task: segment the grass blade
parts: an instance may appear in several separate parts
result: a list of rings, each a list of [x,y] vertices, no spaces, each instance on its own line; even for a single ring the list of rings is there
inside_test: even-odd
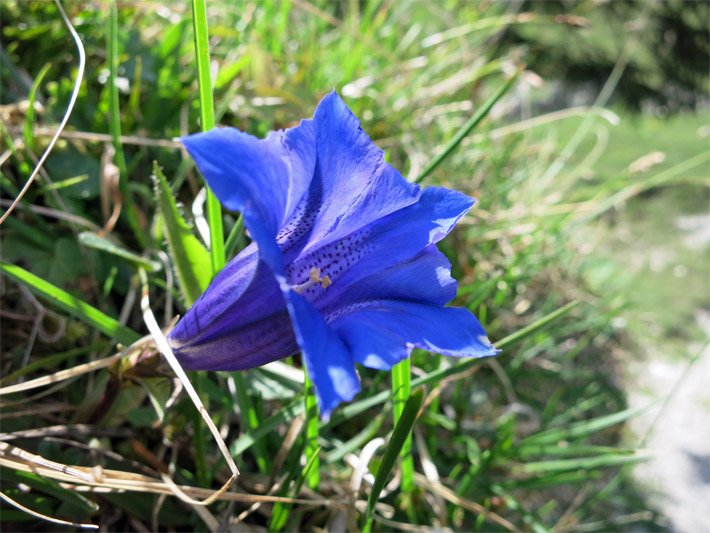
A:
[[[9,484],[18,484],[22,483],[37,491],[56,498],[71,507],[72,511],[85,516],[97,512],[100,508],[95,502],[86,498],[78,492],[64,488],[57,482],[34,473],[3,468],[0,469],[4,483]]]
[[[278,502],[274,506],[268,528],[269,531],[279,531],[283,530],[287,523],[289,512],[292,506],[286,503]],[[303,470],[299,473],[291,492],[296,497],[297,497],[304,483],[309,477],[314,468],[317,468],[316,464],[318,460],[320,452],[320,448],[318,446],[310,456]],[[285,496],[289,493],[286,490],[295,474],[295,472],[291,472],[288,478],[284,484],[284,490],[282,494]]]
[[[251,431],[256,430],[260,425],[260,420],[257,412],[253,405],[250,397],[248,393],[248,387],[244,375],[240,372],[233,372],[232,375],[234,381],[237,394],[237,401],[245,426]],[[269,470],[269,458],[263,440],[258,439],[254,442],[253,449],[253,453],[260,472],[266,474]]]
[[[509,335],[500,341],[496,343],[496,348],[503,349],[520,341],[546,326],[550,323],[563,316],[577,306],[581,302],[577,301],[572,301],[559,309]]]
[[[423,399],[424,389],[417,389],[409,398],[404,407],[400,418],[389,441],[370,493],[364,517],[363,533],[369,533],[372,528],[374,510],[380,494],[395,463],[411,432]]]
[[[2,386],[15,382],[17,379],[40,369],[46,369],[53,368],[62,363],[68,359],[72,359],[93,351],[98,352],[104,349],[106,345],[104,341],[91,344],[88,346],[78,348],[54,354],[29,363],[25,366],[14,371],[0,378],[0,386]]]
[[[37,99],[37,94],[40,86],[52,63],[46,63],[43,67],[35,79],[28,94],[28,100],[29,104],[27,110],[23,126],[23,135],[25,146],[29,151],[34,151],[34,143],[33,130],[36,112],[35,107],[35,103]]]
[[[315,490],[318,488],[320,481],[320,462],[319,458],[320,448],[318,445],[319,423],[317,404],[314,387],[306,371],[304,375],[305,380],[304,384],[305,398],[304,397],[306,418],[305,427],[305,449],[306,461],[313,464],[306,479],[308,487]]]
[[[159,263],[138,255],[131,251],[93,232],[81,232],[78,237],[79,242],[86,246],[108,253],[126,260],[135,265],[141,266],[149,272],[154,272],[160,269]]]
[[[77,318],[96,328],[109,337],[125,345],[129,345],[140,339],[141,335],[85,302],[80,298],[69,293],[18,266],[0,261],[0,270],[13,279],[28,287],[31,291],[45,299],[55,306],[67,312]]]
[[[399,421],[411,391],[411,374],[410,359],[408,358],[403,360],[392,368],[391,377],[392,381],[393,413],[395,426]],[[403,492],[411,492],[414,488],[414,465],[411,453],[412,442],[411,435],[406,438],[401,450],[401,462],[402,476],[401,487]]]
[[[587,436],[612,426],[623,422],[639,413],[648,409],[650,405],[628,409],[619,412],[589,420],[582,421],[562,428],[556,428],[544,431],[527,437],[521,441],[519,445],[521,449],[527,446],[532,445],[538,446],[544,444],[549,444],[558,442],[562,440],[572,440]]]
[[[70,522],[52,517],[33,510],[25,506],[14,500],[1,491],[0,494],[0,498],[8,504],[36,518],[58,525],[69,526],[73,528],[98,529],[98,526],[90,523],[78,523]]]
[[[288,404],[271,417],[264,419],[260,425],[255,430],[243,433],[231,444],[230,449],[231,454],[235,456],[239,455],[254,445],[254,443],[277,428],[281,424],[291,420],[303,412],[305,407],[304,403],[301,398],[297,398],[292,402]]]
[[[612,454],[595,457],[589,457],[530,462],[521,466],[520,471],[530,474],[546,474],[564,471],[569,471],[588,470],[607,467],[624,465],[631,463],[646,461],[649,457],[644,455]]]
[[[243,216],[240,214],[230,232],[225,245],[225,258],[228,258],[232,256],[238,248],[243,248],[245,239],[244,230],[244,223]]]
[[[507,92],[512,86],[521,71],[519,71],[506,81],[478,110],[455,135],[445,147],[440,154],[434,157],[415,180],[418,183],[428,176],[438,165],[442,163],[461,142],[489,113],[493,107]]]
[[[215,125],[214,112],[214,106],[210,73],[210,57],[206,5],[205,0],[192,0],[192,14],[195,48],[197,64],[201,122],[203,132],[213,129]],[[222,268],[225,263],[224,236],[220,203],[208,186],[207,191],[207,217],[210,230],[210,253],[212,268],[212,276],[216,275]]]
[[[121,123],[118,88],[116,81],[118,68],[118,13],[116,3],[111,1],[109,17],[109,30],[107,36],[107,57],[109,64],[109,78],[108,82],[109,98],[109,127],[115,152],[114,159],[120,173],[119,188],[123,201],[123,211],[134,236],[141,247],[145,247],[146,241],[143,230],[141,229],[128,186],[128,174],[121,139]]]

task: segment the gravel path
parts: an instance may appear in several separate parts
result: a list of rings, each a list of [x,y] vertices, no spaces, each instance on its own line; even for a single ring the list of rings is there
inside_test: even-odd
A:
[[[710,348],[698,346],[691,346],[686,361],[671,361],[663,354],[648,353],[648,362],[635,362],[629,367],[630,382],[629,402],[631,406],[646,406],[654,400],[671,395],[665,406],[662,401],[631,421],[631,430],[641,438],[650,430],[645,447],[653,456],[652,460],[637,466],[634,473],[637,479],[652,495],[651,502],[667,516],[673,530],[684,533],[710,532]],[[699,319],[710,336],[710,314],[699,312]],[[698,357],[687,372],[689,361]]]

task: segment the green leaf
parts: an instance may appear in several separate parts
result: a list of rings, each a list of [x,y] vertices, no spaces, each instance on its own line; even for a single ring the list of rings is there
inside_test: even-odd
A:
[[[243,217],[241,213],[229,233],[225,246],[225,258],[231,257],[238,248],[240,249],[244,247],[244,222]]]
[[[182,295],[187,305],[191,305],[202,293],[207,287],[211,278],[211,262],[209,253],[194,235],[192,230],[179,211],[171,189],[165,177],[157,163],[154,163],[154,176],[158,206],[165,224],[168,245]]]
[[[86,246],[112,254],[144,268],[150,272],[154,272],[160,269],[160,263],[150,260],[120,246],[112,241],[92,232],[81,232],[78,237],[80,242]]]
[[[105,314],[79,298],[57,287],[20,267],[0,261],[0,270],[13,279],[23,284],[36,294],[42,297],[55,306],[96,328],[109,337],[128,346],[141,338],[140,334],[121,324],[115,319]]]
[[[318,413],[317,402],[315,394],[315,390],[307,372],[304,375],[304,392],[305,414],[306,418],[305,423],[305,454],[308,463],[313,463],[314,467],[309,474],[307,481],[308,487],[317,491],[320,481],[320,462],[319,458],[320,448],[318,445],[320,423]]]
[[[259,395],[263,400],[268,401],[279,400],[283,401],[292,399],[297,394],[301,392],[303,388],[302,384],[291,380],[287,377],[280,374],[266,367],[258,367],[250,372],[246,381],[249,390],[252,395]]]
[[[544,476],[532,477],[528,479],[516,479],[504,482],[501,486],[510,490],[519,490],[523,489],[530,490],[537,490],[562,485],[585,484],[602,476],[602,470],[595,471],[581,471],[569,472],[563,471],[559,473],[546,473]]]
[[[620,448],[609,446],[603,446],[583,444],[574,444],[562,443],[565,445],[555,444],[545,444],[537,446],[533,445],[527,445],[519,450],[521,458],[526,458],[534,456],[542,456],[549,455],[559,457],[578,455],[599,455],[622,454],[629,455],[635,453],[635,450],[630,448]]]
[[[145,235],[141,227],[129,187],[129,177],[121,139],[121,121],[119,101],[118,86],[116,82],[119,64],[118,15],[118,9],[115,1],[110,3],[107,39],[107,59],[109,67],[109,78],[108,82],[109,98],[109,111],[108,115],[109,129],[115,154],[113,159],[119,171],[119,189],[123,199],[123,206],[121,214],[127,221],[137,241],[141,247],[145,247],[146,243]]]
[[[255,430],[260,427],[261,423],[259,414],[255,408],[248,393],[248,387],[246,382],[245,375],[241,372],[234,372],[232,375],[234,380],[236,391],[236,398],[242,418],[242,422],[251,431]],[[261,439],[256,439],[254,443],[254,448],[253,452],[259,469],[262,473],[268,473],[270,458],[268,457],[264,443]]]
[[[387,410],[386,407],[381,413],[373,417],[364,429],[347,441],[343,442],[337,442],[337,444],[324,458],[324,463],[334,463],[341,460],[349,453],[354,453],[368,442],[376,437],[385,420],[385,416]]]
[[[25,366],[6,375],[0,378],[0,385],[6,385],[15,381],[19,378],[40,369],[46,369],[55,368],[66,360],[78,357],[90,352],[99,352],[106,348],[106,343],[103,341],[93,343],[88,346],[81,347],[59,353],[54,354],[32,361]]]
[[[397,424],[411,392],[411,372],[410,359],[406,358],[393,367],[391,373],[391,384],[393,407],[394,423]],[[401,471],[402,475],[401,488],[403,492],[412,492],[414,488],[414,467],[413,458],[411,454],[411,435],[405,441],[402,448],[401,459]]]
[[[396,460],[410,435],[425,393],[421,388],[414,391],[410,396],[405,405],[398,422],[389,441],[379,468],[369,496],[364,518],[363,533],[368,533],[372,530],[373,515],[377,501],[391,471],[395,464]]]
[[[250,55],[245,54],[236,61],[226,65],[221,66],[215,81],[215,90],[219,90],[232,81],[250,61],[251,57]]]
[[[509,335],[495,344],[498,349],[503,349],[520,341],[548,325],[548,324],[565,315],[580,303],[579,301],[573,301],[534,322]]]

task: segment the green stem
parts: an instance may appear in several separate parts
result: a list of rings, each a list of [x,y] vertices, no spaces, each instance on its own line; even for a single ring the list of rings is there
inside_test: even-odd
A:
[[[313,465],[308,473],[306,480],[307,486],[313,490],[317,490],[320,480],[320,461],[318,456],[320,451],[318,444],[319,428],[319,423],[317,403],[312,382],[311,382],[307,372],[304,372],[305,381],[304,381],[306,425],[305,446],[306,462]]]
[[[202,130],[207,131],[215,128],[214,107],[210,70],[210,56],[206,7],[205,0],[192,0],[192,7],[193,23],[198,76],[198,82],[200,102],[200,111]],[[208,187],[207,192],[207,219],[210,230],[210,248],[213,276],[221,270],[225,263],[224,236],[221,213],[221,207],[217,198]]]
[[[214,127],[214,107],[209,65],[210,61],[206,7],[204,0],[192,0],[192,15],[197,66],[202,131],[208,131]],[[207,186],[207,219],[210,231],[210,252],[212,272],[212,278],[222,269],[225,261],[223,243],[224,238],[222,225],[221,210],[219,203],[211,190]],[[194,428],[193,443],[195,450],[195,460],[198,480],[202,483],[206,483],[207,477],[205,460],[206,440],[204,424],[198,412],[193,421]],[[198,372],[195,377],[195,389],[199,395],[201,382],[205,377],[204,373]]]
[[[210,69],[209,35],[208,31],[206,5],[205,0],[192,0],[192,15],[197,66],[202,131],[208,131],[215,127],[214,105]],[[224,234],[220,203],[212,191],[207,186],[207,219],[210,230],[210,252],[213,276],[217,274],[223,267],[225,263],[225,251]],[[260,425],[259,417],[251,402],[242,375],[235,377],[235,384],[238,390],[237,399],[245,427],[253,430]],[[254,451],[259,469],[265,473],[268,466],[267,455],[262,443],[254,444]],[[204,434],[196,437],[204,439]]]
[[[123,201],[123,212],[136,239],[141,247],[145,247],[146,243],[145,235],[139,224],[134,204],[133,204],[128,186],[128,176],[124,153],[121,142],[121,124],[118,88],[116,82],[118,66],[118,12],[115,2],[112,2],[110,7],[109,24],[109,29],[107,41],[107,52],[109,64],[109,126],[112,139],[112,144],[115,151],[114,160],[119,170],[119,188]]]
[[[392,368],[392,385],[393,407],[394,421],[395,425],[399,422],[406,404],[411,392],[410,363],[410,359],[405,359]],[[412,440],[410,434],[405,441],[400,454],[402,475],[401,488],[404,493],[410,493],[414,488],[414,464],[411,452],[412,446]]]

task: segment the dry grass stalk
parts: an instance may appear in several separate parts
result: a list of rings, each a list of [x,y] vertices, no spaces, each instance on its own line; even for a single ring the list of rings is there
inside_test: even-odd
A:
[[[516,531],[517,529],[514,525],[499,515],[490,511],[483,506],[475,502],[463,498],[450,489],[439,483],[434,483],[421,474],[415,472],[415,478],[418,485],[442,497],[448,501],[467,510],[477,514],[481,514],[491,521],[496,523],[501,526],[510,531]]]
[[[176,495],[167,483],[157,478],[136,473],[97,467],[70,466],[49,461],[39,456],[5,443],[0,443],[0,466],[20,471],[29,472],[58,481],[71,489],[84,492],[136,492],[157,494]],[[337,500],[321,498],[310,499],[248,494],[233,492],[223,492],[213,500],[232,501],[248,504],[259,503],[277,503],[312,505],[342,505],[346,503]],[[182,485],[176,485],[183,494],[191,498],[205,499],[211,497],[215,491],[211,489]]]
[[[231,472],[231,476],[222,487],[202,501],[196,501],[189,495],[181,491],[180,487],[173,482],[167,475],[163,474],[163,479],[170,488],[171,492],[187,503],[194,505],[208,506],[215,501],[228,490],[240,473],[228,449],[217,428],[209,415],[188,377],[177,360],[165,336],[157,323],[150,307],[149,296],[149,288],[147,276],[144,270],[140,268],[139,273],[143,287],[142,291],[141,304],[144,321],[161,353],[162,353],[180,381],[215,439],[220,450]]]

